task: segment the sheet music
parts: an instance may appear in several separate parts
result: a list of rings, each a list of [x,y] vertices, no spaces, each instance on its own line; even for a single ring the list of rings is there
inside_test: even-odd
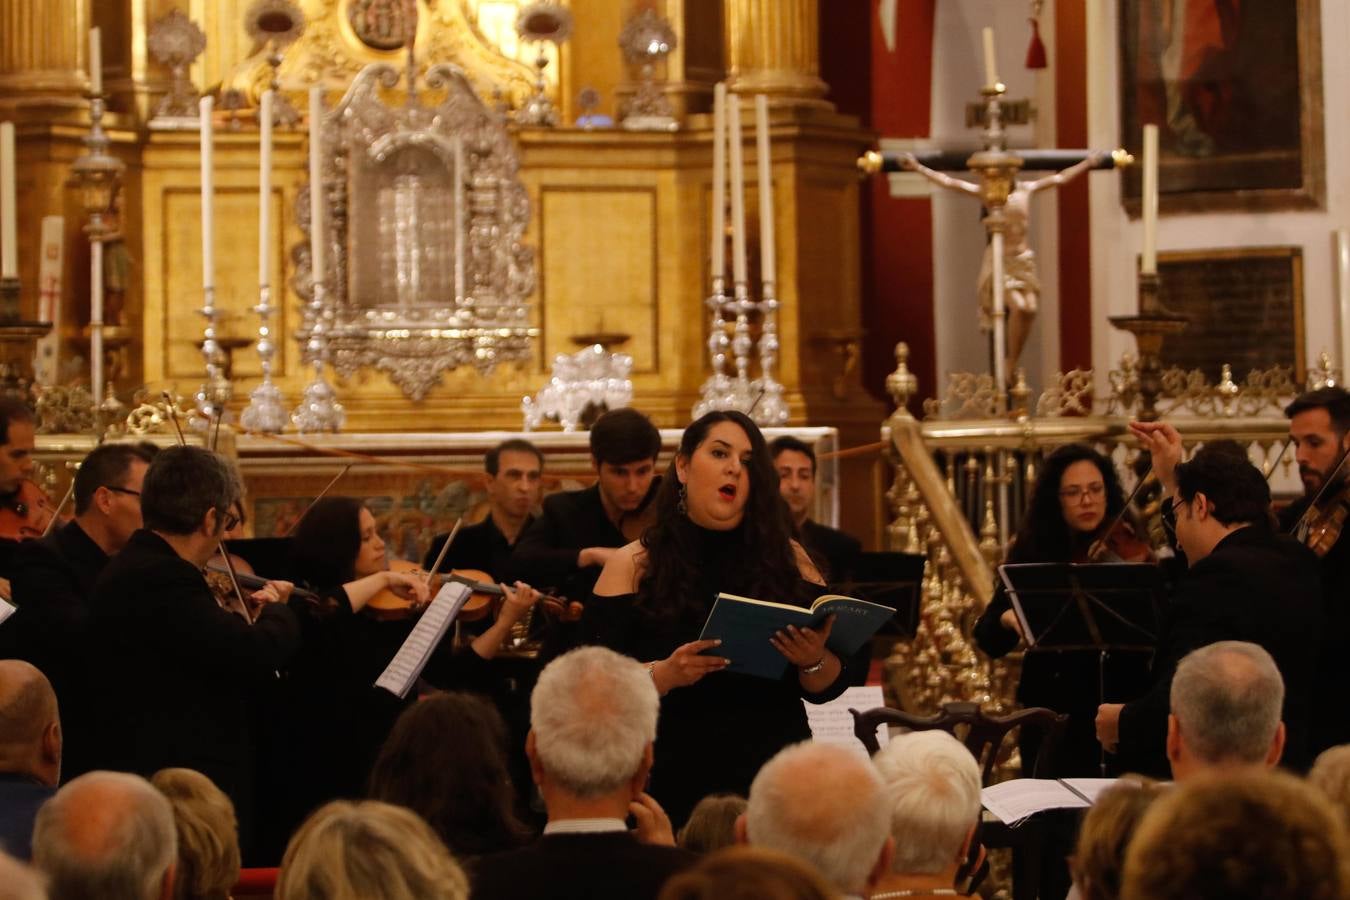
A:
[[[1,624],[17,611],[17,607],[4,599],[0,599],[0,622]]]
[[[865,759],[869,758],[866,749],[854,732],[854,721],[849,709],[856,709],[861,712],[885,706],[881,685],[869,685],[849,687],[837,698],[822,704],[814,704],[804,700],[808,723],[815,741],[837,745],[856,753]],[[884,747],[890,738],[888,728],[882,727],[878,729],[878,743]]]
[[[376,687],[383,688],[400,697],[405,697],[425,667],[432,653],[439,644],[472,592],[468,586],[457,582],[447,582],[441,588],[397,653],[375,683]]]
[[[1059,780],[1026,778],[1007,781],[983,789],[980,794],[984,807],[1006,824],[1013,825],[1036,813],[1052,809],[1089,807],[1102,790],[1115,783],[1115,779],[1073,779],[1074,789]]]

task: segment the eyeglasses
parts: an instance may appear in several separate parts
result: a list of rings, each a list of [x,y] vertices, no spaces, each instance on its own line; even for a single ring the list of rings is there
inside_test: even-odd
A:
[[[232,512],[228,512],[224,514],[222,531],[227,532],[239,525],[242,520],[239,516]]]
[[[106,489],[118,493],[139,498],[141,497],[141,492],[135,490],[108,485],[102,485]]]
[[[1097,483],[1086,486],[1086,488],[1076,485],[1060,491],[1059,496],[1063,499],[1071,502],[1075,502],[1079,500],[1085,495],[1094,498],[1099,498],[1103,496],[1105,492],[1105,487],[1104,483]]]

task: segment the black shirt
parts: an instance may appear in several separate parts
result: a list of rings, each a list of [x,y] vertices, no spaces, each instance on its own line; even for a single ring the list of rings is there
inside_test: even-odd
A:
[[[496,525],[490,512],[482,522],[461,528],[438,571],[447,571],[458,568],[476,569],[488,573],[493,582],[503,582],[508,576],[514,547]],[[428,571],[435,563],[448,537],[448,532],[434,536],[422,566]],[[522,536],[534,520],[531,515],[526,521],[517,537]]]
[[[803,546],[816,562],[827,582],[839,583],[851,580],[853,567],[861,551],[861,542],[845,532],[807,519],[800,528]]]
[[[472,866],[472,896],[477,900],[531,898],[545,900],[655,900],[664,882],[675,873],[694,864],[698,856],[679,848],[641,844],[632,834],[624,832],[566,833],[546,835],[530,846],[485,857]]]
[[[110,559],[74,519],[41,538],[19,543],[11,579],[14,602],[20,610],[0,628],[0,653],[29,661],[47,676],[59,700],[64,738],[64,771],[67,778],[87,770],[91,715],[88,706],[88,642],[91,596],[95,582]]]
[[[605,512],[598,483],[582,490],[556,493],[544,499],[541,516],[522,532],[516,543],[508,577],[521,580],[534,587],[584,602],[589,596],[602,570],[601,566],[578,567],[577,558],[581,550],[590,547],[620,547],[629,543]]]
[[[1191,651],[1219,641],[1236,640],[1259,644],[1271,654],[1285,682],[1284,722],[1288,733],[1282,763],[1299,772],[1311,764],[1312,732],[1318,688],[1316,680],[1325,628],[1321,578],[1315,555],[1298,542],[1263,525],[1249,525],[1229,534],[1204,558],[1192,565],[1178,583],[1164,616],[1153,666],[1153,685],[1148,692],[1122,709],[1119,722],[1120,758],[1133,771],[1166,776],[1165,744],[1171,682],[1179,661]]]

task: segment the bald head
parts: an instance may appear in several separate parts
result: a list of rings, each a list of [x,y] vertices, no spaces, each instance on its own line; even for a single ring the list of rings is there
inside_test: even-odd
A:
[[[130,774],[99,771],[76,778],[58,791],[38,812],[33,833],[33,863],[48,876],[52,898],[93,896],[134,900],[157,900],[171,887],[172,868],[176,855],[176,834],[171,808],[167,800],[144,779]]]
[[[57,698],[48,680],[37,668],[23,661],[9,659],[0,661],[0,772],[22,774],[53,786],[59,781],[61,743]]]
[[[841,893],[862,893],[884,871],[890,860],[889,810],[882,781],[868,760],[838,746],[805,742],[785,748],[763,766],[752,784],[741,833],[749,844],[777,850],[814,864]]]

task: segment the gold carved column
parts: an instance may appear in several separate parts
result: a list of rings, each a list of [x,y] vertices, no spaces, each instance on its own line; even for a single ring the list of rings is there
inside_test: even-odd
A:
[[[731,90],[744,94],[767,93],[774,105],[804,105],[832,107],[824,98],[828,88],[819,76],[819,45],[818,0],[727,0],[725,20],[728,70]]]
[[[19,107],[82,107],[89,82],[85,73],[87,50],[87,32],[90,24],[89,0],[0,0],[0,109]]]

